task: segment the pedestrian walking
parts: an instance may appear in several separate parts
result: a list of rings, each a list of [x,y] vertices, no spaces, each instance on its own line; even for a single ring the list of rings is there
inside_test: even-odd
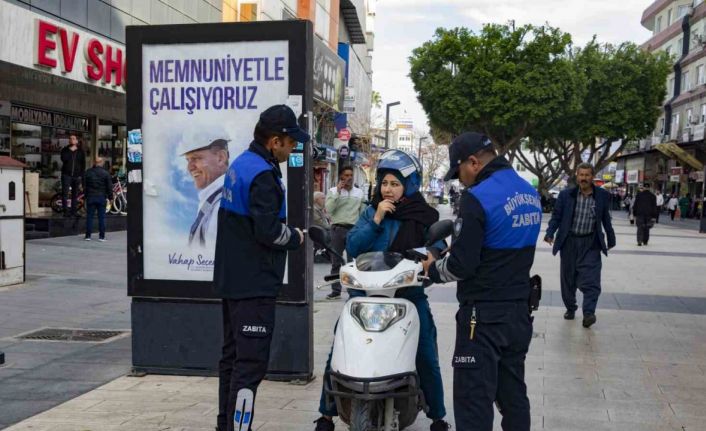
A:
[[[325,207],[325,193],[316,191],[313,196],[313,209],[312,213],[313,217],[312,224],[320,227],[329,233],[331,229],[331,220]],[[317,263],[322,263],[329,262],[325,254],[325,250],[321,249],[317,250],[315,245],[314,262]]]
[[[83,188],[85,194],[86,212],[86,224],[85,241],[91,241],[93,222],[93,212],[97,215],[99,231],[99,241],[104,243],[106,230],[105,223],[105,217],[107,202],[112,196],[113,186],[111,176],[103,167],[104,160],[101,156],[94,159],[94,165],[91,169],[87,170],[83,179],[84,183]]]
[[[73,133],[69,135],[69,143],[60,152],[60,158],[62,163],[61,172],[62,198],[62,205],[64,216],[77,216],[77,198],[86,168],[86,157],[84,152],[79,143],[77,135]],[[71,192],[70,209],[67,205],[69,191]]]
[[[648,244],[650,236],[649,237],[650,230],[653,226],[658,213],[657,201],[656,197],[649,189],[648,185],[643,186],[641,185],[635,199],[633,212],[635,216],[637,227],[637,245],[640,246]]]
[[[349,166],[344,166],[339,169],[338,175],[339,179],[337,186],[330,189],[326,199],[325,207],[329,214],[332,222],[331,235],[331,248],[341,256],[346,248],[346,238],[348,233],[356,223],[360,215],[365,210],[365,195],[361,189],[353,186],[353,168]],[[341,295],[341,286],[339,282],[332,285],[332,292],[325,298],[330,299],[338,299]],[[332,259],[331,274],[339,274],[341,263],[338,259]]]
[[[667,207],[670,214],[670,217],[673,222],[679,205],[679,201],[676,196],[677,195],[671,195],[671,196],[667,203]]]
[[[689,195],[684,195],[679,199],[680,219],[684,219],[689,217],[689,210],[691,199]]]
[[[285,105],[275,105],[262,112],[254,130],[254,140],[247,149],[232,162],[226,173],[219,212],[213,278],[216,293],[222,300],[224,338],[219,369],[219,407],[217,421],[217,431],[248,431],[252,429],[256,390],[266,374],[275,319],[275,299],[282,285],[288,250],[298,249],[305,238],[301,229],[286,224],[286,193],[279,164],[286,161],[298,142],[307,143],[311,137],[299,127],[295,113]]]
[[[526,356],[532,336],[532,321],[528,306],[530,294],[530,270],[534,259],[536,242],[540,231],[542,212],[540,199],[535,189],[515,172],[508,160],[496,153],[491,142],[486,136],[475,133],[463,133],[454,139],[449,148],[450,169],[444,180],[459,178],[468,188],[461,197],[460,210],[463,220],[457,222],[457,233],[451,250],[439,261],[429,254],[423,265],[431,280],[437,283],[457,281],[457,296],[460,306],[456,316],[456,340],[452,363],[454,375],[453,394],[456,430],[492,431],[495,402],[502,417],[502,430],[530,431],[530,405],[524,380]]]
[[[577,175],[578,186],[563,190],[560,194],[550,220],[544,240],[553,246],[553,255],[560,253],[561,264],[560,271],[562,299],[567,310],[563,317],[567,320],[573,320],[577,309],[576,296],[577,289],[583,293],[583,325],[586,329],[597,322],[595,313],[596,307],[601,291],[601,251],[607,256],[607,251],[616,245],[616,238],[612,224],[609,206],[610,194],[604,190],[593,185],[594,169],[591,164],[583,163],[577,167]],[[607,244],[603,232],[604,228],[607,236]]]
[[[656,197],[657,213],[655,219],[655,223],[659,224],[659,219],[660,215],[663,210],[665,203],[664,195],[660,192],[662,191],[657,190],[655,196]]]

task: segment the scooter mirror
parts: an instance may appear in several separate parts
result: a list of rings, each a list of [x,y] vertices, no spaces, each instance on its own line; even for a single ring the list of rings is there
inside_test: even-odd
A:
[[[438,221],[431,226],[428,231],[428,240],[425,245],[430,246],[438,241],[442,240],[446,238],[454,233],[454,221],[446,219],[448,220],[444,220]]]
[[[330,245],[330,235],[328,231],[318,226],[311,226],[308,231],[309,236],[313,242],[325,247]]]

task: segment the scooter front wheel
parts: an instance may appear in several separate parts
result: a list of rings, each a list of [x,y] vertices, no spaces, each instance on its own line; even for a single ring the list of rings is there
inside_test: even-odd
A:
[[[372,415],[374,410],[373,405],[373,401],[353,400],[351,402],[350,431],[374,431],[378,428],[373,425]]]

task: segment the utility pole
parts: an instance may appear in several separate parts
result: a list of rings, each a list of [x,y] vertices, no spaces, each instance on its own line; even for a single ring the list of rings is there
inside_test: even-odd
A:
[[[401,102],[398,101],[386,104],[386,111],[385,132],[385,149],[389,149],[389,117],[390,107],[393,106],[399,105]]]

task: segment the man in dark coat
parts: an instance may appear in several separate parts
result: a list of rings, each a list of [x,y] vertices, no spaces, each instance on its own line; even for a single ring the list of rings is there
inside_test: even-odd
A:
[[[60,153],[60,157],[62,164],[61,172],[62,194],[62,205],[64,216],[76,216],[77,198],[79,191],[79,185],[82,183],[86,165],[86,157],[84,152],[80,146],[77,135],[72,133],[69,137],[69,144],[63,148]],[[67,205],[67,201],[69,190],[71,190],[71,206],[69,211]]]
[[[92,233],[93,219],[93,212],[97,214],[99,226],[99,242],[105,242],[105,220],[106,204],[107,200],[112,198],[113,186],[111,176],[103,167],[103,161],[102,157],[96,157],[94,161],[94,166],[85,173],[83,186],[86,198],[86,229],[85,240],[90,242]]]
[[[659,213],[656,196],[649,190],[648,186],[643,186],[641,185],[635,199],[633,206],[633,212],[637,226],[637,240],[638,246],[647,245],[649,240],[649,232],[655,221]]]
[[[601,251],[607,256],[607,251],[616,245],[616,239],[611,220],[610,207],[610,193],[603,189],[593,185],[594,169],[591,164],[583,163],[578,166],[577,173],[578,187],[565,189],[559,195],[552,214],[544,240],[553,246],[553,254],[561,253],[561,289],[563,301],[567,309],[564,318],[573,321],[577,307],[575,290],[580,289],[584,296],[583,307],[583,327],[588,328],[596,322],[595,310],[601,290]],[[607,235],[607,243],[603,232],[604,228]]]

